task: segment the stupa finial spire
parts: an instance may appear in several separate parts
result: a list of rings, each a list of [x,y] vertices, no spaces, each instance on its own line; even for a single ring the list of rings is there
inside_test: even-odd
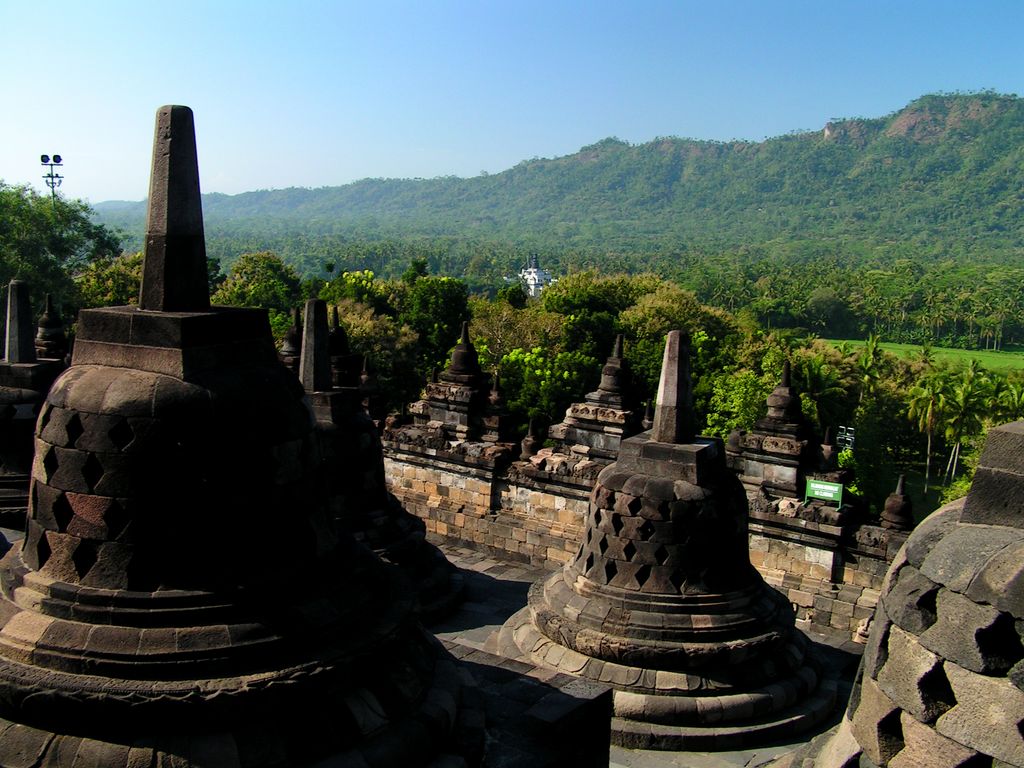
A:
[[[34,344],[34,332],[32,322],[28,283],[18,280],[12,280],[9,285],[7,306],[5,360],[10,363],[34,363],[37,359]]]
[[[149,195],[143,271],[139,305],[142,310],[180,312],[201,312],[210,307],[204,232],[193,114],[187,106],[162,106],[157,112]]]
[[[695,435],[693,416],[689,360],[689,337],[681,331],[674,330],[669,332],[666,343],[652,428],[652,439],[657,442],[672,443],[683,443],[692,441]]]
[[[304,330],[301,346],[300,371],[300,381],[307,392],[329,391],[332,387],[328,339],[329,333],[326,302],[319,299],[309,299],[305,305],[303,326]]]

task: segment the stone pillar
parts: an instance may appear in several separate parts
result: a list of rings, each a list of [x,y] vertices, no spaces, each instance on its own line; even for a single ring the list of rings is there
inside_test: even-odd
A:
[[[18,280],[11,280],[8,289],[5,359],[7,363],[35,363],[37,358],[33,340],[33,331],[28,284]]]
[[[694,437],[694,430],[689,371],[689,338],[683,335],[681,331],[672,331],[668,333],[663,359],[662,372],[658,390],[651,439],[656,442],[671,443],[685,443]]]
[[[332,388],[330,363],[328,345],[328,329],[326,303],[318,299],[310,299],[306,302],[303,325],[306,330],[302,340],[300,363],[300,381],[307,392],[327,391]]]

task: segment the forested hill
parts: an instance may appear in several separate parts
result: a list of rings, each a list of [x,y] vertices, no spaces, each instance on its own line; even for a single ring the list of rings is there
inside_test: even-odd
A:
[[[649,268],[674,254],[721,251],[787,241],[817,241],[918,244],[922,249],[1019,257],[1024,240],[1024,99],[990,93],[924,96],[888,117],[833,120],[818,131],[796,133],[759,142],[716,142],[664,137],[638,146],[609,138],[561,158],[527,160],[504,172],[479,177],[402,180],[369,179],[338,187],[260,191],[231,196],[216,194],[203,196],[210,254],[229,258],[245,249],[274,248],[308,272],[352,240],[452,238],[540,250],[619,255],[619,265]],[[137,248],[144,225],[144,203],[97,204],[98,219],[126,230]]]

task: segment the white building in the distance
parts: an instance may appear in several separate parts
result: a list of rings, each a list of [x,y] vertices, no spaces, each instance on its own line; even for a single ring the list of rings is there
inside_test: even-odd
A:
[[[535,297],[539,296],[544,287],[556,282],[556,278],[552,278],[551,273],[540,267],[537,255],[530,255],[527,264],[519,273],[519,277],[523,282],[525,286],[529,297]]]

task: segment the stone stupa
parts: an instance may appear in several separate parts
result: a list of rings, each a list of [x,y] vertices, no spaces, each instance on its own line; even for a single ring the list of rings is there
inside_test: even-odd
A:
[[[615,686],[612,742],[635,748],[686,750],[734,749],[790,737],[816,724],[834,709],[835,683],[822,679],[810,644],[796,628],[789,602],[765,584],[748,559],[746,500],[742,486],[725,464],[722,441],[694,436],[687,343],[680,331],[668,335],[652,431],[623,440],[618,460],[602,471],[592,492],[584,542],[575,559],[561,572],[532,587],[528,606],[506,622],[497,641],[501,651]]]
[[[384,468],[383,450],[377,428],[363,405],[364,393],[360,386],[334,386],[338,369],[331,363],[339,357],[331,348],[326,305],[323,300],[309,299],[304,307],[300,377],[316,417],[331,514],[339,528],[389,562],[399,567],[410,580],[410,589],[417,597],[417,611],[423,620],[432,620],[454,608],[462,597],[463,577],[438,548],[426,541],[424,522],[406,511],[387,489]]]
[[[168,106],[157,113],[140,305],[81,311],[71,367],[52,386],[38,420],[26,538],[0,562],[0,765],[245,767],[430,765],[443,750],[455,720],[459,691],[454,665],[413,619],[412,598],[380,559],[335,530],[329,515],[310,411],[299,382],[278,362],[266,314],[263,310],[210,307],[192,111],[186,107]]]
[[[991,428],[968,496],[935,511],[918,524],[888,570],[872,623],[863,659],[844,720],[833,732],[777,763],[794,768],[966,768],[1024,766],[1024,645],[1021,634],[1024,623],[1024,421]]]
[[[617,457],[622,440],[640,432],[640,414],[630,397],[631,385],[631,373],[627,362],[623,356],[623,335],[618,333],[610,356],[606,359],[598,388],[586,395],[584,401],[571,404],[566,411],[562,422],[551,427],[547,436],[560,444],[565,452],[611,461]]]
[[[64,368],[63,354],[46,360],[38,354],[34,343],[28,283],[13,279],[8,288],[4,358],[0,362],[0,525],[19,528],[23,527],[28,501],[30,473],[33,459],[34,426],[47,391]],[[52,306],[47,295],[47,310],[42,317],[49,315]],[[55,322],[59,328],[59,315]],[[0,537],[0,550],[3,543]]]

